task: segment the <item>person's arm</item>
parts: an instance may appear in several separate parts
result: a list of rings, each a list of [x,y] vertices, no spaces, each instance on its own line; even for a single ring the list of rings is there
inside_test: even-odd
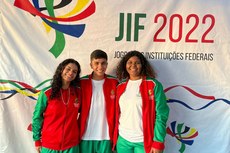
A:
[[[33,115],[32,121],[32,125],[33,139],[35,141],[35,145],[38,152],[39,152],[41,145],[41,131],[43,123],[44,117],[43,119],[43,114],[46,108],[47,104],[47,97],[43,91],[41,91],[38,98]]]
[[[41,151],[41,146],[37,146],[39,147],[36,147],[37,152],[40,153]]]
[[[159,150],[152,147],[149,153],[163,153],[163,150]]]
[[[163,88],[162,84],[156,80],[156,85],[154,90],[155,98],[155,102],[156,118],[154,128],[154,138],[153,142],[152,149],[154,148],[154,153],[156,152],[157,153],[164,149],[164,141],[166,134],[166,123],[168,119],[169,112],[169,108],[167,104],[166,97]]]

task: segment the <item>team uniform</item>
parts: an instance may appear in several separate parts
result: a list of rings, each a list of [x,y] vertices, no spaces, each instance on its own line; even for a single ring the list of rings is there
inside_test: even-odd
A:
[[[161,83],[155,79],[143,77],[142,79],[138,80],[125,80],[120,83],[117,88],[116,101],[116,121],[114,137],[114,148],[117,143],[117,151],[129,153],[129,148],[135,147],[138,150],[134,151],[140,153],[144,152],[149,153],[152,147],[160,150],[164,150],[164,141],[166,134],[166,123],[168,118],[169,112],[169,107],[167,106],[166,99]]]
[[[104,80],[93,80],[92,75],[87,75],[81,78],[82,100],[81,110],[79,119],[80,121],[80,136],[81,140],[80,147],[81,152],[94,153],[94,152],[103,153],[108,153],[112,151],[112,144],[114,128],[115,118],[115,97],[116,87],[118,82],[116,78],[112,76],[104,74]]]
[[[78,145],[80,141],[79,136],[79,127],[77,119],[80,106],[80,88],[75,88],[70,85],[69,89],[61,89],[61,93],[63,97],[56,98],[52,99],[49,98],[51,93],[51,87],[45,91],[41,91],[35,107],[32,126],[33,138],[35,142],[35,146],[42,146],[42,153],[47,153],[45,152],[53,153],[57,153],[60,151],[63,153],[79,153],[79,147]],[[68,99],[68,103],[64,103],[63,99]]]

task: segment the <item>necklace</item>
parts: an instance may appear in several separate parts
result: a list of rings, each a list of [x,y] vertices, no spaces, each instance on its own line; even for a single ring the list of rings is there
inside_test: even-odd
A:
[[[66,105],[68,105],[70,97],[70,88],[68,88],[68,98],[67,102],[65,102],[63,97],[62,90],[61,88],[61,94],[62,102]]]

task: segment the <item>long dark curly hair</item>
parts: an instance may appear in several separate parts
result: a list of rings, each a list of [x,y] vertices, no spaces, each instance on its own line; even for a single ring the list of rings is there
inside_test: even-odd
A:
[[[134,56],[138,57],[140,60],[142,67],[141,72],[141,76],[145,76],[149,77],[156,78],[156,73],[154,69],[153,68],[141,52],[135,50],[133,51],[129,51],[121,60],[118,64],[116,72],[117,78],[120,80],[124,79],[128,79],[129,78],[129,74],[126,69],[126,64],[129,59]]]
[[[79,63],[75,60],[71,58],[70,58],[68,59],[67,59],[60,63],[57,68],[53,76],[53,78],[51,82],[51,86],[52,90],[50,97],[52,99],[56,97],[59,97],[60,96],[59,92],[60,94],[60,90],[62,87],[62,76],[61,76],[64,69],[69,63],[71,63],[75,64],[78,68],[77,74],[75,79],[70,82],[70,86],[74,86],[75,87],[80,85],[80,78],[81,68]]]

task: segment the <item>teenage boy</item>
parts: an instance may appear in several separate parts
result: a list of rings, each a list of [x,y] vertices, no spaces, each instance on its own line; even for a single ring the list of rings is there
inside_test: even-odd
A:
[[[115,123],[115,97],[116,87],[118,83],[117,79],[115,77],[105,74],[108,64],[107,60],[108,60],[107,54],[101,50],[96,50],[91,53],[90,58],[90,66],[93,71],[92,73],[81,78],[82,100],[81,110],[79,119],[80,121],[80,139],[82,140],[80,144],[80,152],[85,153],[112,153],[112,146],[113,134]]]

